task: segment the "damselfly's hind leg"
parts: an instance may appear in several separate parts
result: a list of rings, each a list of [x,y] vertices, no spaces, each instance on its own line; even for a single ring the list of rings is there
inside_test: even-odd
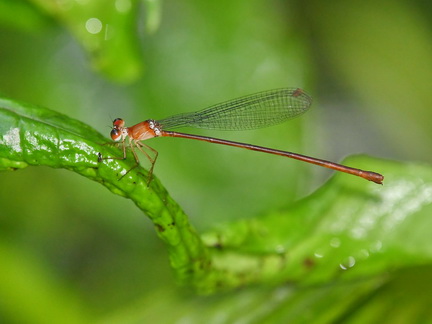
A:
[[[150,162],[151,166],[148,173],[147,186],[149,186],[152,180],[152,177],[155,164],[158,156],[158,152],[156,150],[149,146],[143,143],[138,141],[134,141],[135,146],[143,153]],[[154,155],[154,157],[152,157],[142,148],[144,148],[151,151]],[[133,149],[132,151],[137,161],[138,158],[135,151]]]

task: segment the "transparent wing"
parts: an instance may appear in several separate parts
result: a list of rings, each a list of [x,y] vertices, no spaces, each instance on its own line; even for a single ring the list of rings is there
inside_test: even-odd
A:
[[[182,127],[190,127],[220,130],[246,130],[272,126],[286,121],[302,114],[308,110],[312,102],[312,98],[301,89],[297,88],[285,88],[266,91],[227,101],[196,112],[181,114],[157,121],[164,130]]]

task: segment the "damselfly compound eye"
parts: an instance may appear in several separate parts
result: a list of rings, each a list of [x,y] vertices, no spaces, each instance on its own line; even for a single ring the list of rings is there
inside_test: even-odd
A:
[[[115,120],[114,118],[113,125],[113,126],[121,128],[122,127],[124,127],[124,120],[120,118],[116,118]]]
[[[114,127],[111,131],[110,135],[112,139],[112,140],[117,141],[121,139],[121,131],[119,129],[115,128]]]

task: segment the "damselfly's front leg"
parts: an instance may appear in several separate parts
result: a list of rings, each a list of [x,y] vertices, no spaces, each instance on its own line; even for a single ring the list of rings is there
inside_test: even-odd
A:
[[[133,154],[136,164],[131,168],[123,175],[118,179],[119,181],[131,171],[136,168],[139,164],[139,159],[137,154],[135,150],[135,147],[143,153],[150,162],[152,164],[148,173],[147,186],[151,183],[153,172],[154,166],[158,156],[158,152],[151,147],[137,140],[133,140],[129,138],[129,145],[126,145],[124,141],[121,142],[123,153],[123,157],[103,157],[99,151],[98,156],[98,162],[102,162],[104,160],[125,160],[127,157],[127,146],[129,146]],[[154,158],[153,158],[142,148],[152,151],[154,154]]]

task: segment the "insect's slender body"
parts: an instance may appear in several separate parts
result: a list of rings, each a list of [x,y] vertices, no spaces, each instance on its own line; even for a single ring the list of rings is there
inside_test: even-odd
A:
[[[197,112],[176,115],[159,121],[151,119],[141,122],[133,126],[127,127],[122,119],[118,118],[113,121],[113,128],[111,132],[111,138],[116,141],[121,141],[123,145],[124,158],[126,158],[126,150],[125,139],[129,138],[131,148],[137,162],[138,158],[134,150],[134,146],[144,153],[151,162],[150,177],[157,157],[157,152],[141,142],[154,137],[178,137],[203,141],[236,147],[292,158],[350,174],[381,184],[384,178],[381,174],[350,167],[332,162],[295,153],[249,144],[225,140],[211,137],[183,133],[167,130],[169,129],[188,126],[200,128],[224,130],[237,130],[254,129],[274,125],[298,116],[305,112],[311,106],[311,98],[301,89],[288,88],[268,91],[225,102]],[[146,147],[154,152],[155,158],[150,157],[141,147]]]

